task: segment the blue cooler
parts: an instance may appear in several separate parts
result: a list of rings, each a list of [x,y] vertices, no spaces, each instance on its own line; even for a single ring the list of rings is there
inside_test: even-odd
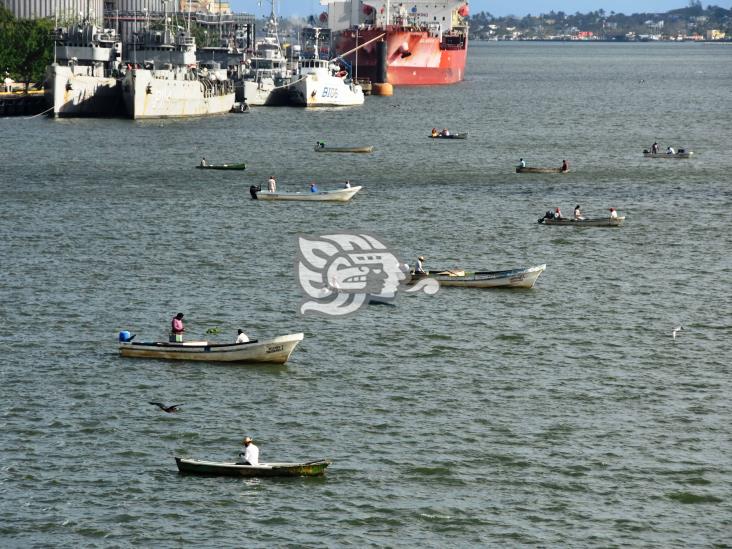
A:
[[[120,331],[119,334],[119,341],[122,342],[129,342],[131,339],[131,334],[130,332],[125,330],[126,331]]]

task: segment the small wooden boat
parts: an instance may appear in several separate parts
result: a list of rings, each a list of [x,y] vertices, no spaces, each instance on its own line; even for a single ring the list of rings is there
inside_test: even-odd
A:
[[[459,133],[455,134],[443,135],[440,133],[436,135],[429,135],[430,138],[435,139],[467,139],[468,135],[467,131],[464,133]]]
[[[369,153],[373,152],[374,148],[373,146],[355,147],[336,147],[320,146],[316,145],[313,149],[317,152],[323,152],[346,153]]]
[[[248,113],[250,110],[248,103],[244,102],[235,102],[229,112],[234,113]]]
[[[538,222],[547,225],[574,226],[577,227],[617,227],[622,225],[625,219],[625,216],[620,216],[615,218],[609,217],[579,220],[565,218],[559,219],[540,218]]]
[[[192,341],[180,343],[164,342],[120,342],[119,347],[120,355],[124,357],[184,360],[236,363],[271,363],[282,364],[286,363],[296,346],[304,337],[304,333],[296,333],[261,341],[253,340],[246,343],[212,343],[205,341]]]
[[[516,169],[516,173],[565,173],[570,170],[562,170],[562,168],[549,168],[529,167],[525,167],[517,166]]]
[[[279,200],[302,201],[316,201],[345,202],[349,201],[357,193],[363,188],[360,186],[354,186],[354,187],[325,191],[312,192],[308,191],[302,192],[258,191],[256,194],[258,200]]]
[[[213,476],[258,477],[319,476],[324,474],[331,461],[323,459],[301,463],[261,463],[255,466],[249,465],[241,465],[234,462],[217,462],[175,457],[176,463],[180,473]]]
[[[532,288],[540,274],[546,269],[546,263],[535,267],[498,271],[485,271],[469,272],[458,270],[431,271],[424,275],[417,275],[413,273],[409,284],[413,284],[425,277],[436,279],[441,286],[484,288],[510,287],[517,288]]]
[[[693,151],[686,151],[682,149],[677,152],[673,154],[663,152],[653,153],[647,150],[643,150],[643,156],[647,158],[665,158],[672,159],[670,158],[683,159],[687,159],[693,156]]]
[[[224,170],[245,170],[245,163],[238,163],[236,164],[223,164],[217,165],[213,164],[203,165],[197,165],[196,168],[201,169]]]

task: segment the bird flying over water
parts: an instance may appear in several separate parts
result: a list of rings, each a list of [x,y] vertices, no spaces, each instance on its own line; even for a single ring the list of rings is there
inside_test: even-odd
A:
[[[675,340],[678,332],[682,330],[682,326],[677,326],[677,327],[673,329],[672,334],[673,339]]]
[[[167,413],[179,412],[179,406],[182,406],[182,404],[165,405],[165,404],[158,402],[149,402],[149,404],[155,405],[159,407],[159,408]]]

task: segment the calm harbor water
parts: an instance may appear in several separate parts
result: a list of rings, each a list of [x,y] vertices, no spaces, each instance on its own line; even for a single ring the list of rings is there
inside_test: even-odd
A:
[[[732,521],[730,344],[732,340],[730,174],[732,49],[701,44],[476,44],[471,47],[466,82],[448,88],[397,89],[393,98],[368,98],[364,107],[345,110],[254,109],[248,114],[179,121],[3,119],[0,235],[0,543],[3,547],[160,546],[598,546],[688,547],[730,544]],[[293,266],[297,234],[360,229],[378,234],[408,260],[424,253],[427,267],[502,269],[547,263],[533,291],[442,290],[435,296],[399,296],[395,307],[370,307],[347,320],[300,318]],[[285,367],[233,366],[124,359],[117,356],[116,334],[126,328],[145,341],[165,337],[170,316],[185,312],[189,337],[197,339],[216,326],[232,341],[239,326],[255,338],[302,331],[306,337]],[[255,438],[264,461],[333,459],[326,478],[250,480],[178,476],[173,455],[229,460],[246,434]],[[366,189],[347,205],[253,202],[247,188],[274,174],[282,190],[303,190],[312,179],[326,189],[348,178]],[[597,217],[614,205],[627,220],[621,229],[576,229],[538,225],[535,220],[552,206],[570,214],[575,204]],[[693,160],[649,160],[639,154],[654,141],[696,151]],[[315,155],[314,141],[377,147],[372,155]],[[565,157],[573,170],[564,176],[513,174],[519,156],[534,166],[558,166]],[[214,163],[247,161],[247,172],[204,172],[192,169],[202,155]],[[426,136],[432,126],[470,132],[467,141],[431,141]],[[184,402],[180,414],[164,414],[147,401]]]

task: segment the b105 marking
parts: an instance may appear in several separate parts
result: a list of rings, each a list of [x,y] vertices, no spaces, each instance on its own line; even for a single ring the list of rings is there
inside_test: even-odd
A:
[[[338,96],[338,88],[324,87],[321,96],[323,98],[329,98],[336,99]]]

